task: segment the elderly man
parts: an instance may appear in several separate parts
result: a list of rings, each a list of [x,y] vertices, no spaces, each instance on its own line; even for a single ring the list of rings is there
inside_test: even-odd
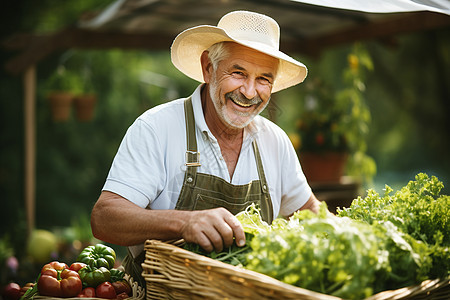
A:
[[[149,110],[139,117],[128,129],[115,158],[101,194],[92,212],[91,222],[94,236],[101,240],[118,245],[128,246],[130,251],[127,262],[132,256],[137,263],[142,257],[142,243],[148,239],[182,239],[198,244],[207,251],[220,250],[236,241],[238,246],[245,245],[245,236],[242,227],[234,215],[253,203],[259,205],[264,220],[270,223],[277,216],[288,217],[301,208],[317,211],[319,202],[313,194],[302,172],[296,153],[287,136],[279,127],[259,115],[270,101],[271,93],[290,87],[303,81],[308,71],[303,64],[279,51],[279,26],[274,20],[264,15],[245,11],[235,11],[223,16],[217,26],[199,26],[186,30],[176,37],[171,48],[172,61],[179,70],[190,77],[204,83],[199,86],[189,98],[174,100]]]

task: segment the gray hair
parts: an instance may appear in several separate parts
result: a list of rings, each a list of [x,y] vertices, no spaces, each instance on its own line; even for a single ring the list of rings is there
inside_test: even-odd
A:
[[[218,70],[217,69],[219,62],[227,58],[230,54],[228,49],[225,45],[226,42],[220,42],[215,44],[214,44],[207,49],[208,53],[209,51],[208,56],[212,64],[214,70]]]

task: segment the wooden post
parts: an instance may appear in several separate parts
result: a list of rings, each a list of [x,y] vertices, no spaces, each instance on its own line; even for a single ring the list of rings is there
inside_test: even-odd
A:
[[[30,235],[35,225],[35,183],[36,145],[36,114],[35,110],[36,94],[36,75],[35,66],[33,65],[28,67],[24,74],[24,125],[25,133],[24,135],[25,139],[24,143],[25,149],[24,148],[25,160],[25,206],[27,222],[27,233]]]

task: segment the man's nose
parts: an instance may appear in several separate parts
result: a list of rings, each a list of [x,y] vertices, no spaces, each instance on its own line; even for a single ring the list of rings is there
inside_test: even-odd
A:
[[[241,93],[248,99],[252,99],[257,95],[256,86],[254,80],[250,79],[246,79],[243,84],[240,88]]]

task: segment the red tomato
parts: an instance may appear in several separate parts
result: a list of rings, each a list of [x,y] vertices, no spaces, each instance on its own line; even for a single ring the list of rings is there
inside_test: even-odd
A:
[[[20,292],[21,288],[19,284],[15,283],[8,283],[4,288],[2,292],[4,299],[9,300],[18,300],[20,297]]]
[[[95,288],[91,287],[86,287],[88,288],[83,289],[81,293],[77,295],[77,297],[82,298],[95,298],[96,296]]]
[[[57,262],[53,262],[46,265],[42,268],[41,275],[37,283],[38,288],[39,292],[42,296],[65,297],[74,297],[79,294],[82,290],[82,283],[78,273],[74,271],[68,269],[67,264]]]
[[[96,291],[96,296],[100,298],[113,299],[115,299],[117,295],[113,286],[110,282],[104,282],[97,286]]]
[[[82,268],[86,266],[86,264],[81,262],[76,262],[72,264],[69,269],[77,272]]]

